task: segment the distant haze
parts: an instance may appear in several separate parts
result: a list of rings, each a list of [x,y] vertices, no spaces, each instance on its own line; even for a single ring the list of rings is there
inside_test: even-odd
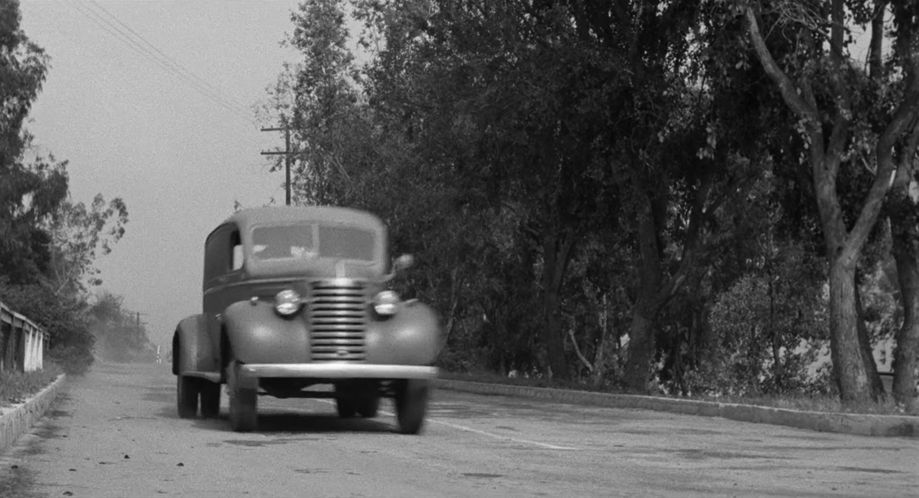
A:
[[[178,319],[200,311],[202,247],[206,233],[232,212],[236,200],[245,207],[284,201],[282,173],[269,173],[269,163],[259,152],[284,146],[280,135],[260,132],[254,120],[253,106],[266,98],[265,88],[274,82],[284,61],[296,61],[296,54],[278,44],[291,29],[290,13],[297,1],[214,0],[164,1],[22,0],[22,26],[27,36],[51,55],[51,69],[27,126],[36,137],[38,152],[69,160],[70,188],[74,201],[89,202],[96,193],[125,199],[130,215],[126,235],[111,254],[98,261],[104,289],[124,296],[126,308],[140,313],[154,344],[167,344]]]

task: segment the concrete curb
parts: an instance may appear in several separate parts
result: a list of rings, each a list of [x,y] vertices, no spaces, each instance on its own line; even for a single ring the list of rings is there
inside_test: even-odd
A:
[[[65,375],[61,373],[53,383],[23,403],[0,409],[0,453],[10,446],[23,434],[28,431],[35,422],[42,417],[47,409],[56,398],[64,382]]]
[[[559,389],[474,382],[438,378],[435,382],[436,388],[480,394],[513,396],[559,402],[617,408],[653,410],[684,414],[725,418],[739,421],[788,426],[816,431],[841,433],[868,436],[919,437],[919,417],[907,416],[813,412],[749,405],[635,395],[613,394]]]

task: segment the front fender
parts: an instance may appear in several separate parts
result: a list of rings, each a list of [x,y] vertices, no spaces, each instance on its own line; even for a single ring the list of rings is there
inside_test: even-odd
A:
[[[418,301],[411,301],[403,304],[397,314],[386,320],[373,323],[369,328],[366,339],[367,349],[367,361],[371,363],[408,365],[432,365],[443,344],[442,332],[438,317],[432,308]]]
[[[273,305],[266,302],[241,301],[228,306],[223,314],[224,326],[233,356],[242,363],[303,363],[309,361],[309,338],[308,331],[301,314],[288,318],[281,317],[276,313]]]
[[[198,314],[183,319],[177,326],[173,339],[173,353],[172,372],[176,375],[181,375],[190,372],[219,372],[218,360],[213,353],[214,349],[208,331],[206,315]]]

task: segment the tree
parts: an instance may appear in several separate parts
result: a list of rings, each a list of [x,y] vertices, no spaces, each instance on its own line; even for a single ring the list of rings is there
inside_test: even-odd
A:
[[[117,198],[107,205],[99,195],[90,207],[68,201],[68,179],[65,161],[57,161],[52,155],[26,160],[27,153],[31,152],[32,136],[24,129],[23,124],[46,76],[49,59],[42,49],[30,41],[20,27],[19,1],[0,0],[0,235],[0,299],[45,328],[51,336],[51,356],[70,373],[82,373],[92,364],[93,337],[87,327],[86,313],[85,278],[95,279],[93,261],[99,252],[107,253],[111,244],[121,237],[127,213],[123,202]]]
[[[568,267],[579,241],[608,214],[612,200],[602,197],[604,158],[597,144],[606,111],[596,97],[604,83],[597,73],[609,71],[614,61],[597,58],[595,52],[583,50],[563,8],[551,5],[446,1],[433,4],[417,2],[400,21],[387,26],[386,46],[399,48],[386,50],[372,73],[372,100],[395,119],[401,119],[426,167],[434,166],[451,190],[453,211],[481,213],[477,218],[516,231],[514,251],[502,254],[517,264],[530,264],[538,292],[540,320],[533,331],[544,359],[543,369],[560,378],[570,377],[571,367],[565,345],[567,334],[563,327],[560,291],[568,275]],[[379,17],[388,20],[399,5]],[[503,322],[492,315],[491,325]],[[531,259],[512,254],[535,254]],[[517,307],[526,309],[527,303],[518,301]]]
[[[701,368],[695,373],[692,392],[703,392],[742,395],[801,391],[807,383],[807,366],[815,360],[815,352],[821,342],[826,316],[821,286],[814,283],[822,280],[822,267],[808,260],[814,258],[799,246],[780,246],[768,232],[759,241],[766,245],[756,268],[739,279],[727,290],[719,294],[711,310],[712,338],[704,355]]]
[[[307,55],[296,79],[296,123],[308,168],[298,175],[302,191],[313,201],[343,203],[370,208],[382,215],[391,225],[395,247],[422,249],[438,261],[437,268],[452,268],[445,272],[427,272],[426,287],[443,297],[451,324],[467,269],[473,269],[469,256],[499,246],[474,235],[470,221],[498,220],[525,236],[512,238],[523,252],[536,248],[535,267],[544,322],[538,333],[553,374],[568,377],[558,295],[574,245],[594,211],[596,183],[588,172],[598,167],[590,152],[591,134],[582,132],[602,110],[592,106],[576,84],[582,75],[569,73],[577,54],[564,46],[544,43],[539,36],[557,21],[555,14],[537,19],[529,17],[526,8],[509,4],[443,2],[435,7],[424,2],[398,2],[394,5],[362,4],[361,17],[385,36],[386,49],[366,72],[365,98],[359,98],[354,87],[359,78],[350,74],[350,56],[343,52],[342,14],[337,2],[305,2],[295,20],[294,44]]]
[[[39,158],[31,164],[25,164],[23,157],[31,142],[31,137],[23,128],[23,124],[47,74],[48,58],[42,49],[30,41],[20,27],[19,2],[12,0],[5,0],[0,3],[0,110],[0,215],[0,233],[5,234],[0,240],[0,274],[17,283],[27,283],[34,274],[45,270],[50,260],[48,249],[49,237],[41,225],[49,218],[66,195],[67,183],[65,164],[55,162],[53,157],[47,159]]]
[[[832,39],[831,12],[820,2],[769,1],[762,18],[777,22],[777,32],[766,41],[777,64],[805,89],[800,99],[824,109],[819,127],[802,119],[756,58],[746,8],[760,3],[628,0],[611,2],[404,0],[307,0],[295,15],[293,45],[305,55],[301,64],[282,75],[273,97],[280,113],[294,124],[298,155],[296,182],[299,202],[346,204],[375,211],[390,225],[393,252],[418,253],[419,265],[394,283],[400,290],[430,301],[444,313],[448,334],[446,361],[461,368],[484,367],[502,372],[537,369],[561,377],[590,375],[598,384],[614,376],[632,389],[644,391],[653,379],[688,392],[706,367],[725,364],[739,348],[752,348],[749,367],[769,380],[735,379],[762,390],[799,388],[800,359],[792,345],[814,336],[796,325],[818,324],[822,266],[813,261],[822,243],[813,234],[826,226],[813,166],[813,132],[819,128],[831,142],[834,116],[845,114],[834,98],[834,80],[850,87],[849,108],[854,109],[834,179],[839,219],[855,228],[865,192],[884,175],[876,146],[895,106],[910,92],[903,50],[895,51],[869,77],[833,58],[816,40],[821,33]],[[347,49],[346,11],[364,23],[360,43],[371,56],[361,65]],[[868,363],[868,327],[855,327],[855,351]],[[856,24],[872,18],[866,2],[849,1]],[[817,13],[822,22],[794,23],[778,12]],[[749,341],[729,337],[730,322],[743,318]],[[863,284],[866,317],[877,300],[871,278]],[[865,277],[879,258],[859,258]],[[893,38],[907,40],[907,31],[898,27]],[[852,271],[853,304],[860,303]],[[891,144],[909,148],[897,133]]]
[[[96,258],[111,252],[113,246],[125,233],[124,225],[128,222],[128,214],[126,206],[122,199],[114,198],[107,205],[102,194],[97,194],[88,208],[83,202],[64,201],[47,225],[47,229],[51,236],[51,258],[48,274],[52,287],[57,295],[82,293],[86,281],[93,286],[100,285],[99,272],[94,265]]]
[[[605,198],[618,198],[617,208],[623,221],[622,233],[631,238],[632,256],[628,263],[636,267],[633,286],[624,383],[631,389],[645,392],[660,354],[658,336],[674,344],[660,318],[681,292],[699,285],[706,248],[707,230],[717,209],[731,196],[742,190],[749,176],[756,172],[757,157],[749,155],[749,139],[740,135],[723,110],[736,105],[724,95],[733,90],[721,81],[732,81],[719,58],[731,55],[729,50],[719,53],[708,46],[715,44],[706,38],[719,33],[722,27],[704,24],[709,21],[699,2],[675,0],[664,2],[638,1],[616,1],[611,8],[603,3],[589,4],[558,2],[576,34],[577,46],[587,60],[607,61],[582,80],[603,82],[596,88],[580,89],[595,94],[594,105],[606,110],[596,141],[601,144],[598,156],[606,165]]]
[[[40,159],[29,165],[23,164],[21,157],[10,163],[0,165],[0,230],[4,235],[0,240],[0,275],[4,275],[13,282],[25,284],[33,280],[37,274],[45,273],[49,270],[52,256],[50,248],[52,242],[47,227],[67,193],[67,175],[63,163],[55,163],[52,157],[48,160]]]
[[[892,391],[895,400],[911,411],[915,408],[917,393],[917,383],[916,372],[919,367],[919,182],[919,160],[914,151],[919,150],[919,126],[915,126],[908,139],[904,142],[897,173],[885,206],[891,229],[892,251],[895,259],[900,301],[903,312],[903,321],[896,335],[896,348],[894,354],[894,376]]]
[[[895,39],[893,63],[901,70],[890,72],[888,85],[904,84],[901,96],[890,111],[876,109],[888,118],[873,144],[875,174],[855,220],[846,220],[837,185],[841,166],[857,167],[850,162],[849,153],[860,102],[857,98],[865,76],[845,57],[852,38],[847,36],[849,19],[864,20],[863,12],[883,15],[885,2],[879,2],[880,9],[872,10],[866,2],[794,2],[780,0],[772,2],[750,2],[742,8],[748,27],[749,37],[757,58],[789,107],[800,120],[796,125],[807,142],[807,150],[825,243],[826,257],[829,264],[830,308],[829,316],[832,360],[840,394],[844,402],[862,401],[875,397],[858,334],[855,275],[858,259],[878,216],[895,168],[893,147],[909,130],[919,111],[919,57],[913,8],[898,9],[899,30]],[[768,31],[794,43],[785,57],[777,60],[761,27],[765,19],[776,24]],[[856,10],[846,16],[847,5]]]
[[[21,18],[18,0],[4,0],[0,5],[0,73],[0,101],[3,105],[0,115],[0,164],[8,168],[18,160],[28,141],[22,133],[22,125],[43,83],[47,73],[48,59],[43,50],[28,39],[20,27]]]

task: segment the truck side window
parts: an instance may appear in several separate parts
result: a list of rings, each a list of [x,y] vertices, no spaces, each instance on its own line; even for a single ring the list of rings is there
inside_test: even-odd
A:
[[[234,247],[239,244],[240,238],[238,228],[228,224],[215,229],[207,239],[205,250],[204,280],[205,286],[211,285],[233,270],[235,251]]]
[[[238,230],[231,234],[232,253],[231,258],[231,271],[239,270],[243,267],[244,261],[244,255]]]

